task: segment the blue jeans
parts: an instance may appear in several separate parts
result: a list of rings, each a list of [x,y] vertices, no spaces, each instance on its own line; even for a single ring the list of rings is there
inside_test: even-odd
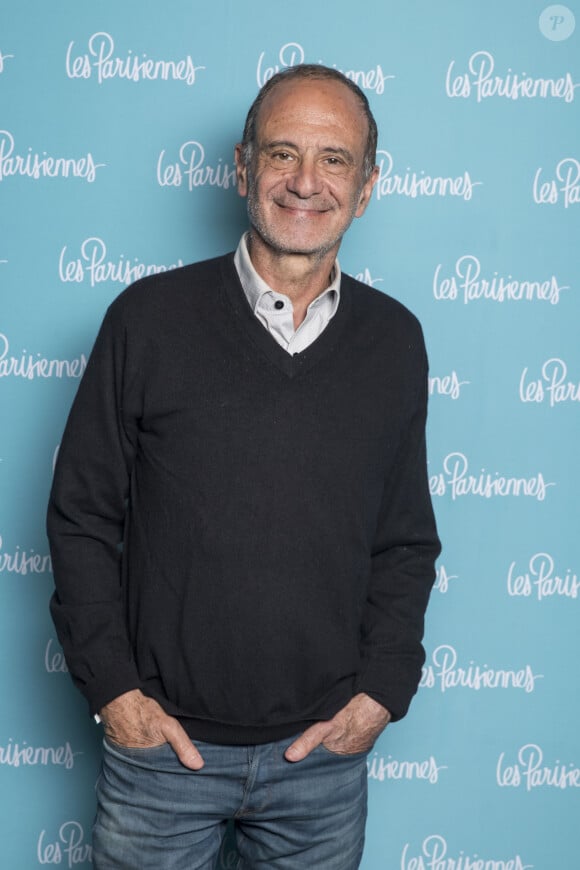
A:
[[[148,749],[124,749],[105,740],[102,772],[97,783],[98,810],[93,833],[93,863],[96,870],[213,870],[228,821],[234,820],[236,841],[240,858],[237,869],[252,870],[357,870],[363,850],[367,803],[366,753],[340,757],[321,746],[301,762],[289,763],[282,755],[293,739],[254,746],[222,746],[196,741],[206,765],[198,772],[183,767],[168,744]]]

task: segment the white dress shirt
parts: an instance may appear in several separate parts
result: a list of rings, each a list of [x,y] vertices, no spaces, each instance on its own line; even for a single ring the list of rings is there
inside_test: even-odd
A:
[[[321,334],[336,312],[339,304],[341,272],[338,260],[335,261],[331,274],[331,283],[308,307],[305,319],[296,330],[294,327],[292,302],[289,297],[271,289],[268,285],[257,273],[250,259],[247,244],[248,232],[242,236],[235,254],[234,261],[243,289],[254,314],[278,343],[290,354],[299,353],[305,349]]]

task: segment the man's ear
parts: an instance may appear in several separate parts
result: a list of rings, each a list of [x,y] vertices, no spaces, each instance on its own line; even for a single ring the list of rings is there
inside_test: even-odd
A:
[[[355,217],[361,217],[366,209],[371,197],[373,189],[379,177],[379,167],[375,165],[368,180],[364,184],[360,194],[357,209],[355,213]]]
[[[243,156],[243,148],[241,142],[235,145],[234,153],[234,157],[236,169],[237,188],[240,196],[245,197],[247,194],[247,170]]]

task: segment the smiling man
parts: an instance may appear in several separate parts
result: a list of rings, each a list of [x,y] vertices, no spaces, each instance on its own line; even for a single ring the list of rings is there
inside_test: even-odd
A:
[[[108,310],[67,424],[56,469],[48,520],[56,583],[51,608],[73,679],[105,726],[104,754],[94,835],[95,868],[212,869],[228,819],[234,820],[242,867],[264,870],[353,870],[359,866],[364,841],[367,753],[389,721],[403,718],[418,684],[423,659],[423,621],[439,549],[426,476],[425,431],[427,365],[421,330],[415,318],[397,302],[341,273],[336,256],[345,231],[366,209],[375,181],[376,126],[363,92],[334,69],[305,64],[278,74],[263,87],[248,114],[243,140],[235,149],[239,193],[247,198],[250,228],[233,254],[144,279],[128,288]]]

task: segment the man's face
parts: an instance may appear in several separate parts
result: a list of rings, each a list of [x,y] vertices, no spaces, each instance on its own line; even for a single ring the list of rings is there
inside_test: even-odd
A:
[[[370,198],[376,175],[365,181],[362,169],[369,123],[355,96],[346,86],[334,80],[296,80],[279,84],[263,101],[257,119],[256,140],[249,166],[244,165],[240,146],[235,147],[239,193],[248,198],[248,214],[252,228],[259,241],[277,253],[319,255],[338,250],[343,235],[354,218],[362,215]]]

